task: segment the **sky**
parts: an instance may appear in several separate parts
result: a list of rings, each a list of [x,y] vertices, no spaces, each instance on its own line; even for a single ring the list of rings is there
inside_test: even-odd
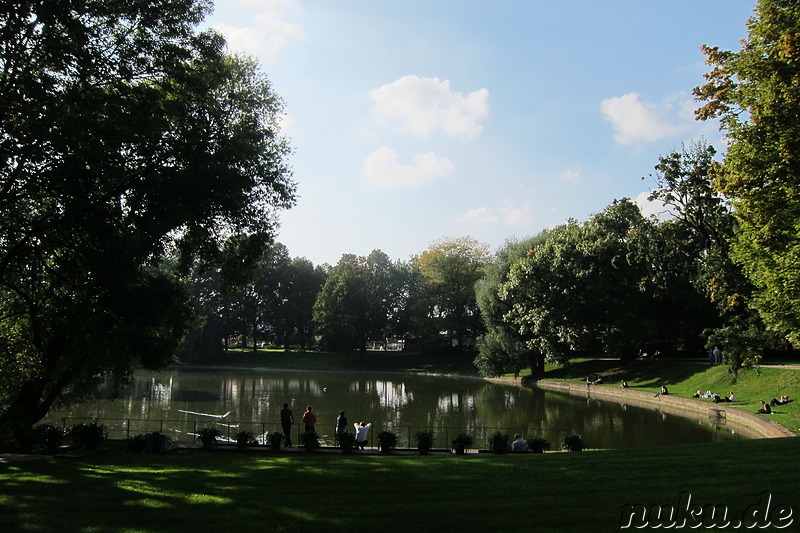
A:
[[[343,254],[365,255],[380,249],[393,260],[407,261],[441,239],[470,237],[496,251],[509,240],[526,238],[571,219],[583,221],[624,196],[645,204],[657,160],[691,142],[704,140],[724,152],[724,140],[715,122],[695,122],[692,89],[704,83],[703,75],[710,70],[700,49],[705,44],[738,51],[756,0],[217,0],[214,12],[205,23],[225,35],[230,51],[257,57],[274,90],[286,103],[282,127],[294,150],[288,161],[297,185],[297,205],[281,213],[278,239],[293,256],[335,266]]]

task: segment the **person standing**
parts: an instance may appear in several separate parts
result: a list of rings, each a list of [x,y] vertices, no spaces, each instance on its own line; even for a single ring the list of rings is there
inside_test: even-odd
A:
[[[335,429],[335,435],[338,435],[340,432],[345,430],[347,426],[347,418],[345,415],[345,411],[340,411],[339,416],[337,417]]]
[[[285,446],[290,448],[292,444],[291,439],[291,433],[292,427],[294,423],[293,414],[292,410],[289,407],[288,403],[284,403],[282,408],[280,412],[280,418],[283,431],[285,438]]]
[[[715,345],[713,352],[713,353],[715,364],[719,365],[721,363],[722,359],[722,354],[721,350],[717,347]]]
[[[312,406],[309,405],[303,415],[302,420],[305,427],[305,431],[308,433],[312,433],[315,432],[315,426],[317,422],[316,414],[312,410]]]

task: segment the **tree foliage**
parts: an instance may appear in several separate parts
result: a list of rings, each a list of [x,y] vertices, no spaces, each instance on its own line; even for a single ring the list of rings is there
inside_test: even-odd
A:
[[[800,209],[800,82],[800,4],[796,0],[758,0],[754,15],[748,22],[748,35],[738,52],[721,50],[717,47],[703,46],[707,61],[713,68],[706,76],[708,83],[695,89],[695,95],[706,104],[697,111],[700,119],[721,118],[721,128],[728,138],[729,144],[723,163],[714,168],[714,187],[731,201],[739,223],[733,242],[732,256],[740,264],[755,287],[751,304],[760,314],[767,327],[795,343],[800,340]]]
[[[18,438],[57,401],[81,396],[100,380],[110,376],[112,385],[125,382],[134,360],[153,367],[169,362],[193,312],[180,279],[197,257],[253,265],[274,233],[274,209],[291,206],[295,189],[285,159],[290,150],[276,127],[282,105],[253,60],[225,55],[223,38],[213,32],[195,33],[195,28],[211,8],[209,2],[188,0],[67,0],[61,1],[27,0],[3,4],[0,38],[0,330],[0,419]],[[179,268],[171,270],[159,267],[167,253],[177,258]]]
[[[484,276],[484,266],[489,258],[488,246],[468,237],[442,239],[431,244],[427,250],[412,259],[412,265],[418,274],[417,283],[412,294],[412,311],[413,319],[412,332],[425,347],[440,346],[440,335],[444,333],[448,345],[459,350],[471,349],[483,326],[475,296],[475,284]]]

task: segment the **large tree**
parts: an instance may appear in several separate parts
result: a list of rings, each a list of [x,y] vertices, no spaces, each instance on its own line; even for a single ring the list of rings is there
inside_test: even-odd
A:
[[[529,349],[553,359],[562,360],[577,351],[593,351],[601,349],[624,360],[631,360],[640,349],[652,340],[657,325],[649,311],[655,304],[643,281],[647,279],[647,256],[638,252],[648,233],[650,224],[630,200],[624,199],[616,202],[583,224],[572,221],[550,231],[545,242],[538,243],[522,258],[512,265],[507,281],[499,287],[499,296],[510,308],[505,317],[525,338]]]
[[[366,351],[368,343],[383,344],[389,334],[400,310],[404,308],[405,289],[402,283],[402,268],[390,260],[386,254],[379,250],[374,250],[367,258],[345,253],[331,272],[320,292],[314,306],[314,322],[317,334],[321,337],[321,346],[325,349],[335,351]]]
[[[752,302],[769,328],[795,343],[800,342],[800,85],[800,4],[797,0],[758,0],[754,15],[747,23],[748,35],[738,52],[725,51],[715,47],[703,46],[707,61],[714,68],[706,75],[707,83],[695,89],[695,95],[706,103],[697,111],[700,119],[721,117],[721,127],[730,143],[723,163],[714,169],[714,186],[731,201],[739,224],[733,243],[733,256],[756,287]]]
[[[452,348],[458,351],[474,349],[476,340],[482,331],[482,322],[475,295],[475,283],[484,276],[484,266],[490,258],[488,246],[468,237],[442,239],[431,244],[427,250],[412,259],[412,264],[418,274],[417,280],[410,296],[412,300],[412,334],[422,341],[423,346],[436,349],[443,340]]]
[[[18,441],[25,441],[26,429],[42,418],[55,402],[80,396],[106,377],[112,385],[125,382],[135,361],[155,368],[171,360],[192,312],[179,278],[198,257],[254,264],[275,230],[274,208],[288,207],[294,202],[294,186],[285,159],[290,149],[276,127],[282,105],[253,61],[227,55],[220,35],[194,31],[211,7],[203,0],[20,0],[2,5],[0,40],[0,345],[0,425]],[[167,252],[178,258],[178,270],[158,268]]]

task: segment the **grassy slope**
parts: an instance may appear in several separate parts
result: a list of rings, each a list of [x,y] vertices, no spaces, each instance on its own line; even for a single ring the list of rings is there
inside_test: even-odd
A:
[[[794,400],[787,405],[775,407],[774,415],[764,415],[795,433],[800,435],[800,402],[797,397],[800,392],[800,370],[782,369],[777,367],[763,366],[758,370],[746,370],[741,372],[734,383],[725,365],[711,366],[693,361],[664,359],[660,360],[639,361],[626,366],[619,366],[618,361],[596,360],[577,360],[563,367],[550,369],[547,373],[547,379],[583,382],[588,375],[602,375],[604,386],[617,387],[624,378],[633,389],[655,392],[659,391],[662,384],[666,385],[671,395],[689,398],[698,390],[705,392],[709,390],[722,396],[728,395],[732,390],[735,394],[736,403],[724,405],[726,409],[737,408],[756,413],[761,400],[767,401],[786,393]],[[698,399],[699,402],[712,403],[707,399]]]
[[[681,492],[689,490],[695,503],[727,506],[732,517],[738,517],[749,505],[758,503],[761,491],[771,491],[774,501],[800,510],[800,489],[793,469],[784,467],[786,459],[796,457],[796,439],[775,439],[644,449],[575,453],[451,456],[369,456],[325,454],[181,450],[158,456],[112,452],[76,459],[64,458],[0,466],[0,531],[166,532],[185,531],[462,531],[618,531],[624,504],[676,504]]]

